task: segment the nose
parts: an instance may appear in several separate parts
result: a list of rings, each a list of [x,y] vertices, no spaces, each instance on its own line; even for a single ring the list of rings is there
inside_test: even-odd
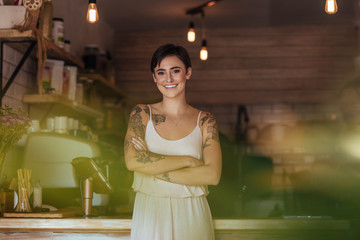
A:
[[[171,73],[167,73],[169,74],[166,74],[166,82],[173,82],[173,77]]]

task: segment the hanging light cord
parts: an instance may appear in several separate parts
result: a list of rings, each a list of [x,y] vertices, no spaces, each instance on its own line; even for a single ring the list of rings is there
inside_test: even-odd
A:
[[[202,40],[205,40],[206,38],[206,28],[205,24],[204,13],[202,15]]]

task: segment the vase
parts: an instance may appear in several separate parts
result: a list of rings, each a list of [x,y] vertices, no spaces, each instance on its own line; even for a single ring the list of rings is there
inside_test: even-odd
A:
[[[32,210],[30,203],[30,198],[28,192],[29,191],[25,188],[19,188],[17,191],[18,200],[17,204],[15,208],[15,212],[31,212]]]

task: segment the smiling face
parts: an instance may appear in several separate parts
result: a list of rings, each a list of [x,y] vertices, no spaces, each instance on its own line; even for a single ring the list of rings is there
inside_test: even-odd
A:
[[[154,82],[156,83],[158,88],[163,95],[163,97],[167,97],[172,98],[181,95],[185,96],[185,87],[186,81],[190,79],[191,73],[191,66],[187,70],[184,64],[177,56],[172,55],[166,57],[161,61],[159,65],[155,67],[153,75]]]

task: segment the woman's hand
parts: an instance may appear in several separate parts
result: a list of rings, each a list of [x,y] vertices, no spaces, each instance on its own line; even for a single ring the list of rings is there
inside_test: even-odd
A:
[[[189,165],[190,169],[192,167],[197,167],[202,166],[204,165],[204,161],[202,160],[197,159],[192,157],[190,157],[189,160]]]
[[[185,168],[189,168],[190,165],[195,166],[203,164],[193,160],[188,160],[190,156],[169,155],[153,153],[154,152],[149,151],[148,147],[144,140],[145,136],[146,125],[150,118],[148,108],[148,106],[141,104],[134,107],[130,115],[128,127],[125,138],[124,145],[124,154],[126,166],[130,171],[134,171],[149,175],[154,175],[161,174],[172,171]]]
[[[144,140],[140,137],[133,137],[131,140],[133,145],[136,150],[141,151],[148,151],[148,149],[147,145]]]
[[[146,142],[140,137],[133,137],[131,140],[133,145],[136,150],[141,151],[148,151],[148,148]],[[184,157],[188,160],[188,167],[196,167],[203,166],[205,161],[197,159],[189,156]]]

